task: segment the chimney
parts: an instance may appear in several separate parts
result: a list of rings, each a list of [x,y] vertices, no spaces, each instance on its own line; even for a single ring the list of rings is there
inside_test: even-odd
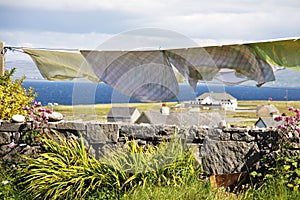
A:
[[[161,108],[160,111],[162,115],[169,115],[170,111],[169,107],[167,107],[165,103],[163,103]]]

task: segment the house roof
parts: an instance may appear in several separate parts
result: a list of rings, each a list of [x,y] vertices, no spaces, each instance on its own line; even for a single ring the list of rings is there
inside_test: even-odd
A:
[[[143,112],[136,122],[136,123],[140,123],[161,124],[173,125],[182,126],[190,126],[194,125],[203,126],[207,126],[211,127],[213,126],[217,126],[218,124],[222,119],[219,113],[215,112],[207,112],[203,113],[199,112],[170,112],[169,115],[163,115],[159,112],[148,111],[144,112]],[[146,120],[147,121],[142,121],[142,120]]]
[[[279,122],[275,121],[272,117],[260,117],[256,123],[255,124],[256,127],[257,123],[259,123],[260,120],[265,126],[266,127],[272,127],[274,128],[279,126],[277,125],[279,125],[283,122]]]
[[[136,109],[137,111],[137,108],[133,107],[112,107],[107,116],[109,118],[130,118],[133,114]]]
[[[237,98],[235,98],[231,95],[225,92],[220,93],[210,92],[208,93],[204,93],[197,97],[197,99],[204,99],[208,97],[212,97],[213,99],[221,101],[220,100],[228,99],[233,100]]]
[[[272,104],[268,104],[264,105],[261,105],[256,108],[256,112],[257,116],[268,116],[272,113],[279,113],[279,110]]]

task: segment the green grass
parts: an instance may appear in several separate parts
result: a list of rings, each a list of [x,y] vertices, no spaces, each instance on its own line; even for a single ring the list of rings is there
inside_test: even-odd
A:
[[[18,181],[18,177],[16,175],[15,167],[12,165],[6,165],[0,161],[0,199],[7,200],[12,200],[31,199],[31,195],[27,193],[24,193],[17,185]]]
[[[225,191],[223,188],[219,189],[212,189],[209,183],[196,177],[194,177],[188,181],[190,182],[176,186],[168,186],[160,187],[150,184],[144,187],[139,187],[130,193],[124,195],[122,199],[127,200],[153,199],[154,200],[183,200],[190,199],[188,200],[196,199],[194,200],[203,199],[211,200],[216,199],[235,199],[236,195]]]

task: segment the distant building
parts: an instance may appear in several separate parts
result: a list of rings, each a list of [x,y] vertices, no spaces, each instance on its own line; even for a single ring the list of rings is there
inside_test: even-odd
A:
[[[133,123],[137,120],[140,115],[140,113],[137,108],[133,107],[112,107],[107,116],[107,121],[110,122],[127,123]]]
[[[275,121],[273,117],[260,117],[256,123],[255,122],[255,127],[258,128],[277,128],[279,124],[280,126],[281,122],[279,122]]]
[[[186,102],[185,106],[188,107],[188,106],[193,107],[200,107],[203,109],[215,109],[230,110],[234,111],[237,107],[237,99],[235,98],[231,95],[225,92],[221,93],[209,92],[211,93],[204,93],[201,95],[197,97],[195,101]]]
[[[222,118],[219,113],[215,112],[202,112],[204,113],[198,112],[165,112],[162,108],[161,111],[149,111],[143,112],[137,120],[136,123],[140,124],[144,123],[151,124],[163,124],[170,125],[185,126],[187,127],[195,125],[199,126],[216,127],[217,127],[222,120]]]
[[[256,116],[261,117],[273,117],[277,115],[279,115],[279,110],[272,104],[269,104],[265,105],[261,105],[256,108]]]

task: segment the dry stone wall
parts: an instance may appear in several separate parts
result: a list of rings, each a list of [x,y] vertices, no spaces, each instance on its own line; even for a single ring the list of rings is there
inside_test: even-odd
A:
[[[115,148],[121,148],[125,144],[126,138],[130,139],[134,138],[140,145],[150,144],[158,145],[161,141],[170,139],[174,137],[179,137],[187,147],[194,149],[196,158],[199,163],[207,174],[222,174],[249,171],[259,168],[259,159],[270,153],[269,142],[276,133],[275,130],[269,129],[258,130],[243,128],[211,128],[194,126],[190,127],[182,127],[163,125],[134,125],[101,123],[94,121],[89,122],[61,121],[62,122],[49,123],[47,129],[55,130],[67,137],[79,138],[82,134],[86,146],[95,157],[99,158],[108,151]],[[19,155],[38,155],[42,150],[39,144],[33,143],[29,144],[24,139],[25,132],[32,127],[32,123],[13,123],[6,121],[0,121],[0,154],[4,162],[13,163],[21,162]]]

